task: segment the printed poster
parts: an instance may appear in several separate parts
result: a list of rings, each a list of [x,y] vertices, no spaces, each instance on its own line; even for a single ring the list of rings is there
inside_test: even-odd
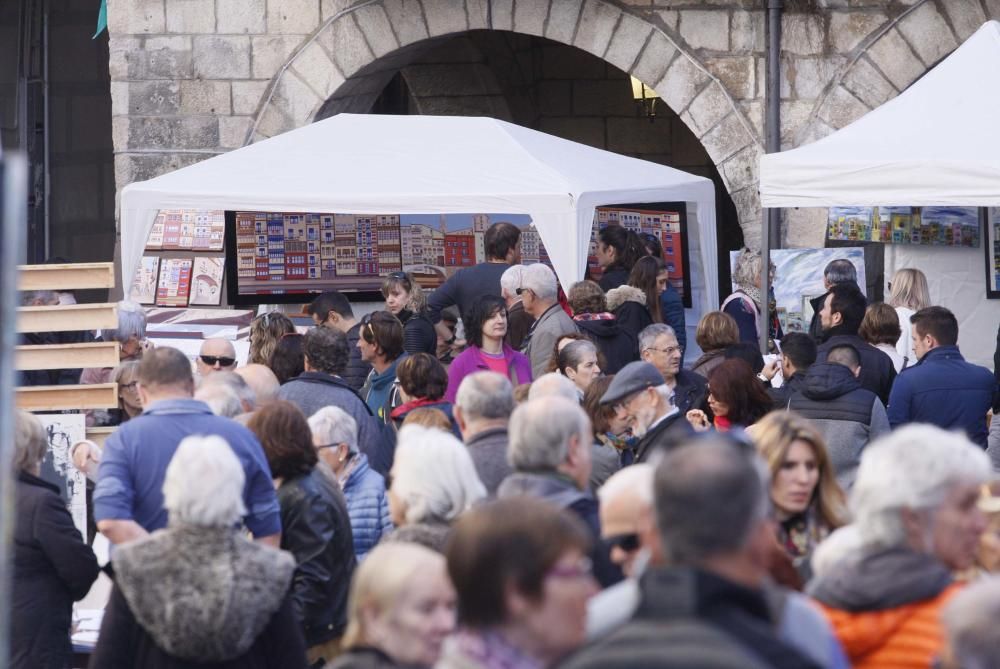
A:
[[[192,259],[167,258],[162,260],[157,292],[156,305],[167,307],[187,307],[191,285]]]
[[[163,215],[161,212],[157,217],[151,229],[145,248],[147,250],[159,250],[163,248],[164,226]]]
[[[193,263],[191,296],[189,304],[194,305],[219,306],[221,302],[221,292],[223,280],[224,264],[224,257],[196,257]]]

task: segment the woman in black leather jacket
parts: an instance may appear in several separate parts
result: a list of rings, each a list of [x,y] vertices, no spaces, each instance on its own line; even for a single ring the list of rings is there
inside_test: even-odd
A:
[[[384,278],[381,291],[385,299],[386,310],[396,316],[404,326],[404,350],[410,355],[422,352],[435,355],[437,350],[437,333],[427,313],[427,301],[423,290],[411,274],[404,272],[392,272]]]
[[[297,562],[291,589],[293,608],[303,630],[310,663],[333,659],[346,626],[346,610],[349,584],[355,567],[352,533],[345,501],[337,484],[324,469],[317,467],[318,459],[307,420],[296,406],[286,401],[275,401],[254,413],[247,425],[260,440],[276,484],[282,524],[281,548],[292,553]]]

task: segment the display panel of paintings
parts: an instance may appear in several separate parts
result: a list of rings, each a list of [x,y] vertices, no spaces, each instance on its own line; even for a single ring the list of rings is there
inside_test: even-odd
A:
[[[142,305],[151,305],[155,303],[157,290],[160,261],[159,256],[143,256],[140,261],[139,267],[136,273],[130,293],[130,299]]]
[[[784,332],[807,332],[814,313],[811,301],[825,293],[823,271],[829,262],[835,259],[847,259],[855,266],[858,276],[858,283],[864,293],[867,279],[864,249],[855,247],[840,247],[816,249],[772,249],[769,256],[776,267],[772,286],[778,317]],[[740,251],[730,251],[731,274],[735,269],[735,263]]]
[[[160,210],[155,220],[145,248],[149,250],[182,250],[205,251],[222,251],[225,237],[225,216],[223,210]]]
[[[493,224],[507,221],[521,230],[522,264],[542,263],[552,266],[532,217],[522,214],[362,214],[226,211],[226,269],[227,301],[231,305],[309,301],[303,295],[331,290],[349,293],[357,299],[383,300],[380,291],[383,276],[400,271],[411,273],[422,288],[435,289],[460,269],[485,262],[485,232]],[[607,225],[620,225],[655,238],[662,246],[671,281],[689,307],[691,302],[685,203],[647,203],[599,207],[595,213],[587,271],[599,276],[596,258],[596,240],[599,229]]]
[[[192,286],[189,304],[193,306],[218,306],[221,302],[225,259],[221,257],[196,257],[193,262],[192,273]]]
[[[191,288],[191,280],[193,259],[189,258],[163,258],[161,264],[156,299],[156,305],[166,307],[187,307]]]
[[[829,209],[827,235],[827,240],[838,241],[878,242],[886,244],[901,244],[979,248],[981,229],[979,209],[974,207],[930,206],[926,207],[880,206],[876,207],[833,207]]]
[[[1000,299],[1000,207],[988,207],[985,234],[986,243],[984,244],[986,277],[986,295],[988,299]]]

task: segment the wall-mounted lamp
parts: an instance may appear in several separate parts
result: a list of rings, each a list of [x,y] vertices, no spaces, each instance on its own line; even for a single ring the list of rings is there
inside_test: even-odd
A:
[[[633,98],[640,113],[646,115],[651,121],[655,120],[656,108],[656,104],[658,96],[654,90],[635,77],[630,77],[631,81]]]

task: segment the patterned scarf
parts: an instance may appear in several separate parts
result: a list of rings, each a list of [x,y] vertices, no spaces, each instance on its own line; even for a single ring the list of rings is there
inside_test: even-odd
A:
[[[477,631],[466,629],[461,629],[452,637],[452,641],[463,658],[467,658],[483,669],[544,669],[544,664],[511,644],[500,634],[494,631]]]
[[[573,321],[588,321],[611,320],[615,320],[616,318],[614,314],[607,312],[600,313],[581,313],[573,316]]]
[[[793,559],[793,563],[797,566],[804,559],[808,559],[816,545],[826,538],[829,533],[829,528],[816,517],[815,506],[813,505],[805,512],[791,517],[778,524],[778,540]]]

